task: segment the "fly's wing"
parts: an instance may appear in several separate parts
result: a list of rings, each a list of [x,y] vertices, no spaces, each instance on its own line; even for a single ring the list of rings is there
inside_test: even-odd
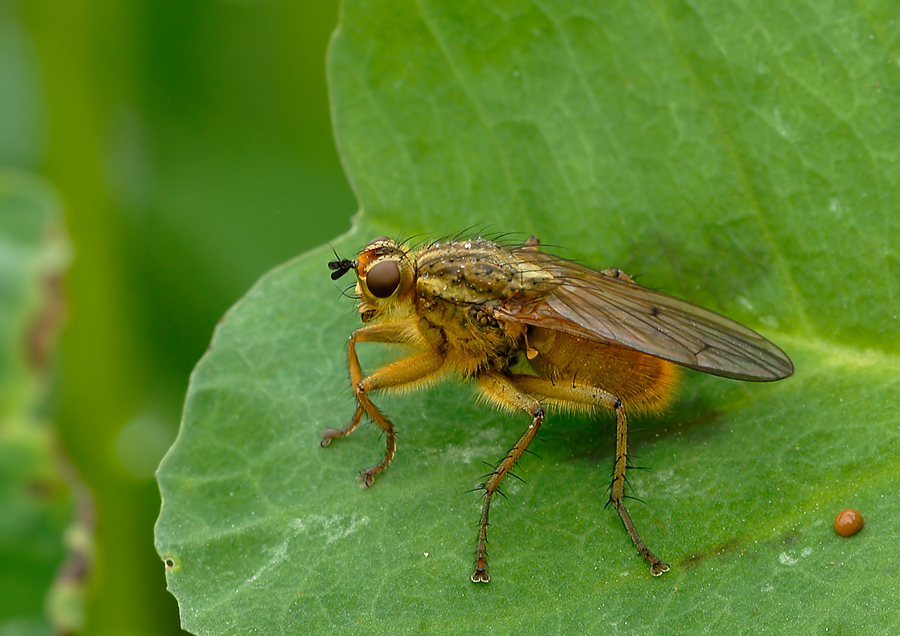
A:
[[[769,381],[783,378],[793,374],[793,364],[784,352],[760,334],[722,315],[693,304],[596,271],[574,262],[528,248],[515,250],[516,255],[524,261],[537,265],[552,276],[542,295],[507,300],[493,310],[497,318],[559,331],[592,341],[617,344],[694,369],[716,375],[743,380]]]

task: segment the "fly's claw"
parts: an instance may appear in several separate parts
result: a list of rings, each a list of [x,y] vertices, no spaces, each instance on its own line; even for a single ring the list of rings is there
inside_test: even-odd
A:
[[[322,431],[322,436],[320,442],[320,447],[326,447],[330,444],[331,440],[337,437],[341,436],[339,429],[327,428]]]
[[[375,469],[378,467],[374,467],[360,472],[358,479],[360,483],[360,487],[365,489],[371,487],[375,482],[375,476],[379,471]]]
[[[471,578],[472,582],[477,583],[486,583],[490,581],[490,578],[486,570],[486,563],[484,557],[479,557],[476,562],[476,566]]]
[[[651,574],[656,577],[660,576],[664,573],[669,571],[669,566],[665,563],[658,559],[651,563]]]

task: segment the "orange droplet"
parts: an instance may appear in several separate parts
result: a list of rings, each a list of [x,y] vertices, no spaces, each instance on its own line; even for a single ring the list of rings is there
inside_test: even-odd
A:
[[[857,534],[864,526],[864,520],[862,514],[853,509],[847,509],[839,512],[834,521],[834,528],[837,534],[845,538]]]

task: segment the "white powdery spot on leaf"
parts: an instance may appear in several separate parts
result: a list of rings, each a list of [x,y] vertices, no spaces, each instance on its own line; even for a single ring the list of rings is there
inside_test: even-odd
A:
[[[291,553],[288,548],[291,541],[301,534],[306,533],[314,533],[323,535],[326,544],[330,544],[351,534],[357,530],[370,524],[368,516],[355,515],[337,515],[333,516],[313,515],[306,518],[296,518],[290,521],[291,534],[284,541],[269,549],[270,557],[268,561],[246,580],[246,584],[252,584],[262,576],[286,560]]]
[[[779,562],[783,565],[792,566],[799,562],[797,558],[790,555],[787,553],[783,552],[779,554]]]
[[[291,525],[295,531],[295,535],[306,532],[317,533],[324,535],[326,543],[329,544],[350,535],[359,529],[368,525],[370,520],[367,516],[353,514],[355,515],[337,515],[333,516],[313,515],[302,519],[298,518],[292,520]]]

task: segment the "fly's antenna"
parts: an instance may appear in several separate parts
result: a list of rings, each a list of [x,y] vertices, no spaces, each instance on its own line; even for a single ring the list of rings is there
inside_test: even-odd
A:
[[[336,280],[342,277],[349,271],[356,268],[357,264],[357,260],[351,261],[347,259],[342,259],[332,247],[332,249],[336,260],[329,262],[328,267],[332,270],[331,279]]]

